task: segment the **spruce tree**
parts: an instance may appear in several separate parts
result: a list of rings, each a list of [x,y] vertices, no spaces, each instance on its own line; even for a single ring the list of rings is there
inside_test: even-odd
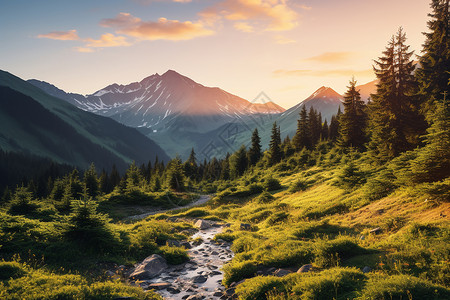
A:
[[[308,116],[309,124],[309,131],[310,135],[311,147],[312,148],[317,144],[320,138],[321,126],[321,117],[319,121],[319,116],[316,110],[311,105]]]
[[[269,151],[270,157],[269,161],[270,165],[273,165],[281,161],[282,157],[281,148],[281,142],[280,129],[277,125],[274,121],[271,136],[271,140],[269,144]]]
[[[84,186],[86,187],[88,195],[93,198],[95,198],[99,193],[99,181],[97,173],[95,167],[96,166],[92,163],[89,168],[89,169],[85,171],[84,176]]]
[[[443,100],[442,93],[448,90],[448,84],[450,80],[450,56],[449,0],[431,0],[432,13],[428,15],[432,18],[428,23],[429,32],[425,33],[426,39],[423,48],[423,54],[418,62],[420,66],[416,71],[416,76],[419,86],[419,93],[423,102],[423,112],[426,114],[428,123],[432,123],[433,114],[436,109],[436,105],[439,100]]]
[[[412,129],[413,119],[413,94],[416,84],[413,74],[415,66],[411,58],[414,52],[409,52],[409,46],[405,45],[406,40],[406,36],[401,27],[394,38],[394,35],[389,42],[383,54],[376,63],[377,67],[374,66],[374,70],[379,82],[377,85],[377,92],[373,95],[373,99],[370,110],[370,119],[369,123],[371,134],[371,140],[369,146],[371,150],[373,157],[380,161],[385,161],[397,156],[401,153],[414,147],[417,141],[417,133]]]
[[[322,140],[328,140],[329,136],[329,128],[328,123],[326,118],[322,126],[321,135]]]
[[[196,155],[196,154],[193,147],[191,150],[191,151],[190,155],[187,161],[183,164],[183,168],[186,176],[192,179],[193,180],[198,180],[198,169]]]
[[[310,137],[310,130],[308,114],[305,105],[303,105],[301,110],[299,114],[300,116],[299,120],[297,122],[297,130],[295,135],[294,136],[293,140],[293,144],[297,152],[301,150],[305,147],[308,149],[310,149],[312,145]]]
[[[348,89],[344,96],[344,112],[339,119],[339,138],[338,145],[342,148],[354,147],[360,150],[363,150],[365,142],[365,135],[366,119],[365,104],[361,99],[359,91],[356,90],[356,80],[353,78],[350,82]]]
[[[248,166],[247,153],[246,149],[244,145],[242,145],[230,158],[230,169],[231,175],[233,178],[237,178],[243,175]]]
[[[257,128],[255,128],[252,135],[251,142],[251,146],[248,152],[248,155],[249,165],[254,166],[260,159],[262,155],[261,150],[261,142]]]
[[[168,164],[167,169],[167,180],[169,188],[171,189],[179,192],[184,191],[184,181],[185,179],[184,172],[181,159],[179,157],[175,157],[177,158],[171,160]]]

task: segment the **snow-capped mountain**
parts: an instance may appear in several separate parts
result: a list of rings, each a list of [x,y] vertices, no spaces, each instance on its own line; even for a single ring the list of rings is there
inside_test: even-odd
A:
[[[206,87],[172,70],[161,75],[154,74],[140,81],[125,85],[112,84],[90,95],[84,96],[76,94],[70,94],[62,95],[58,89],[42,82],[30,81],[48,93],[63,99],[86,111],[112,118],[128,126],[148,129],[152,131],[158,131],[171,129],[190,130],[201,132],[212,130],[236,118],[240,118],[254,114],[269,114],[282,113],[284,109],[272,102],[261,104],[254,104],[244,99],[229,93],[217,87]]]

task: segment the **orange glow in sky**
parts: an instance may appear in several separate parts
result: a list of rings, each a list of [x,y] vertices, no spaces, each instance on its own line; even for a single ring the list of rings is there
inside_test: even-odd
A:
[[[321,86],[329,86],[342,94],[353,74],[360,85],[373,80],[372,63],[381,53],[390,37],[401,25],[406,32],[411,49],[419,55],[424,38],[422,32],[426,31],[427,14],[430,10],[428,0],[236,0],[133,0],[67,1],[47,0],[37,1],[15,0],[0,0],[0,35],[2,42],[0,49],[0,68],[26,79],[34,78],[52,83],[68,92],[90,94],[112,83],[126,84],[140,80],[154,73],[164,73],[167,69],[172,69],[204,85],[218,87],[251,101],[263,90],[275,103],[288,108],[300,102]]]

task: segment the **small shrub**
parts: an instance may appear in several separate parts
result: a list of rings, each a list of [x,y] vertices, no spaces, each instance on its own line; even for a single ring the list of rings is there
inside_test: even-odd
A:
[[[233,262],[233,261],[223,266],[224,277],[222,282],[225,286],[229,286],[231,283],[240,281],[240,280],[254,276],[257,270],[257,266],[256,261]]]
[[[255,198],[255,201],[262,204],[271,202],[274,198],[268,191],[264,191],[264,192],[259,195],[259,196]]]
[[[329,241],[320,242],[316,242],[317,246],[315,263],[321,267],[330,267],[335,266],[340,264],[340,260],[349,258],[354,256],[368,253],[368,251],[358,245],[347,237],[342,237],[337,239]]]
[[[0,280],[5,280],[18,278],[24,276],[27,272],[20,263],[16,262],[6,262],[2,261],[4,262],[0,262]]]
[[[168,264],[175,265],[177,265],[185,262],[189,260],[189,257],[186,250],[184,248],[167,246],[159,247],[162,254],[166,259]]]
[[[306,181],[302,180],[298,180],[294,182],[289,186],[288,192],[291,193],[295,193],[301,191],[305,191],[308,187],[308,185]]]
[[[280,293],[285,291],[285,289],[282,278],[271,276],[258,276],[247,280],[241,284],[236,288],[236,293],[240,299],[245,300],[266,299],[266,293],[270,291],[273,292]]]
[[[272,191],[281,189],[282,187],[279,180],[271,177],[269,178],[268,178],[264,181],[264,185],[263,186],[266,191]]]
[[[385,278],[375,277],[368,281],[362,293],[361,299],[390,299],[394,300],[415,299],[450,299],[450,289],[436,285],[426,280],[415,277],[404,275],[393,275]]]
[[[214,236],[214,240],[216,241],[220,239],[225,241],[230,242],[234,241],[236,239],[236,235],[233,233],[219,233]]]
[[[330,299],[352,299],[356,298],[357,292],[361,289],[364,284],[365,275],[361,271],[350,268],[335,268],[326,270],[318,274],[305,274],[293,288],[293,292],[298,295],[301,295],[301,300]]]

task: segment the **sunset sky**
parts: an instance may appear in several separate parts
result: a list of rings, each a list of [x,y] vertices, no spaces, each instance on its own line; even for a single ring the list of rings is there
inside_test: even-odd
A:
[[[34,78],[52,83],[68,92],[90,94],[112,83],[126,84],[140,80],[152,74],[172,69],[204,85],[216,86],[251,101],[262,91],[281,106],[288,108],[304,99],[322,85],[329,86],[342,94],[353,74],[360,85],[373,80],[372,60],[378,57],[392,35],[401,25],[405,29],[411,49],[419,55],[424,38],[421,32],[426,31],[427,14],[429,10],[429,0],[175,0],[100,0],[96,1],[28,0],[0,0],[0,68],[25,79]]]

